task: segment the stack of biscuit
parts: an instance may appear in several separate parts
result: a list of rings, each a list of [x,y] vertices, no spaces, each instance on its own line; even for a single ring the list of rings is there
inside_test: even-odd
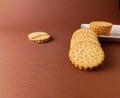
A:
[[[102,50],[101,45],[98,40],[97,35],[96,33],[88,29],[79,29],[75,31],[72,36],[70,44],[69,55],[70,60],[75,67],[78,67],[80,69],[87,70],[91,70],[99,66],[104,60],[104,55],[105,57],[103,49]]]
[[[110,34],[111,29],[112,27],[112,23],[103,21],[94,21],[90,23],[90,25],[89,29],[93,31],[98,35],[104,35],[109,36]]]

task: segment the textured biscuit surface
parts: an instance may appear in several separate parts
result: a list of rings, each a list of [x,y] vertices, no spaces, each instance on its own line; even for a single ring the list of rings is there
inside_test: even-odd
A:
[[[89,29],[93,31],[98,35],[108,35],[106,36],[110,35],[110,32],[112,27],[112,23],[103,21],[94,21],[90,23],[90,28]]]
[[[28,35],[28,39],[34,42],[39,43],[43,43],[48,41],[51,40],[51,37],[48,33],[44,32],[34,32],[32,33],[31,33]]]
[[[70,60],[75,67],[79,67],[77,68],[85,70],[90,70],[99,66],[104,60],[104,52],[98,40],[96,33],[90,30],[86,29],[80,29],[76,31],[75,31],[72,36],[70,44],[69,55]]]
[[[81,38],[81,36],[91,37],[95,39],[97,39],[96,36],[97,38],[97,34],[92,31],[88,29],[79,29],[77,30],[73,33],[72,38]]]
[[[104,59],[104,53],[101,47],[98,46],[93,43],[90,43],[86,42],[84,43],[80,43],[74,46],[73,47],[70,51],[69,56],[70,56],[70,60],[71,60],[74,65],[75,63],[75,66],[80,68],[81,69],[87,70],[92,69],[95,67],[98,67],[99,63],[100,65]]]

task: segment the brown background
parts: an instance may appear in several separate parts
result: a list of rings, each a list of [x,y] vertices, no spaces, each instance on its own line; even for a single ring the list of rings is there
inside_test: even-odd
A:
[[[103,48],[105,52],[106,57],[104,62],[100,68],[91,72],[87,71],[82,71],[74,67],[69,60],[68,55],[69,45],[71,36],[74,30],[80,27],[80,23],[88,23],[94,20],[103,20],[112,22],[114,24],[120,24],[120,12],[118,4],[118,0],[0,0],[0,98],[119,98],[120,88],[120,50],[120,44],[118,43],[105,42],[101,42]],[[50,33],[54,38],[51,42],[44,44],[39,45],[32,42],[27,39],[28,34],[34,31],[45,31]]]
[[[120,15],[119,4],[118,0],[76,0],[1,0],[0,3],[0,24],[1,28],[14,28],[16,27],[21,29],[29,27],[31,28],[32,27],[41,29],[45,28],[56,28],[56,27],[60,29],[65,28],[73,28],[80,27],[78,26],[82,23],[89,23],[90,21],[97,20],[102,20],[109,21],[116,24],[116,23],[120,23]]]

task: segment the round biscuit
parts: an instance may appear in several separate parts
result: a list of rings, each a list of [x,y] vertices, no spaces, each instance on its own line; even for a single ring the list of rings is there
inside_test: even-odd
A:
[[[112,27],[112,23],[103,21],[94,21],[90,23],[90,25],[89,29],[93,31],[98,35],[110,35],[110,32]]]
[[[89,69],[93,69],[94,67],[98,67],[100,63],[101,64],[103,62],[104,58],[104,52],[101,47],[93,43],[83,42],[85,43],[81,43],[74,45],[72,49],[70,49],[69,53],[70,59],[75,66],[80,68],[81,69],[87,70]]]
[[[28,35],[28,39],[34,42],[39,43],[43,43],[48,41],[51,40],[51,37],[48,33],[44,32],[34,32],[29,34]]]
[[[96,40],[97,34],[96,33],[88,29],[79,29],[77,30],[73,33],[72,38],[80,38],[81,36],[85,36],[95,38]]]

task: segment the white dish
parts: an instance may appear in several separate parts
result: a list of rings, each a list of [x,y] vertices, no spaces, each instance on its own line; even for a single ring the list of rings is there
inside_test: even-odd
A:
[[[120,25],[113,25],[112,30],[111,28],[110,36],[103,36],[105,35],[98,36],[99,40],[102,41],[107,41],[116,42],[120,42]],[[81,28],[89,28],[89,24],[81,24]]]

